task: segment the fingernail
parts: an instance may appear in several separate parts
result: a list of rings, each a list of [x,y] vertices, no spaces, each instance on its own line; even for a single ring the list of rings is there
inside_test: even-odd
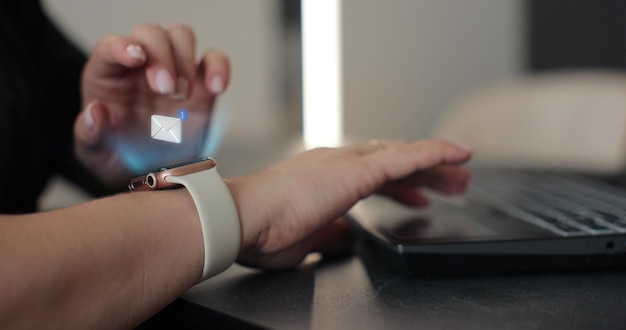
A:
[[[84,110],[83,121],[84,121],[85,129],[88,131],[92,131],[95,123],[92,112],[93,104],[94,106],[95,102],[90,102],[86,107]]]
[[[178,77],[176,87],[176,91],[177,92],[172,95],[172,99],[179,101],[187,99],[189,92],[189,84],[187,79],[183,77]]]
[[[129,44],[126,48],[126,50],[129,56],[135,59],[142,60],[140,61],[145,61],[146,59],[146,55],[141,46],[133,44]]]
[[[210,90],[212,93],[217,94],[221,93],[223,91],[224,87],[224,80],[219,76],[214,76],[211,81]]]
[[[455,143],[455,145],[461,149],[462,149],[468,152],[472,152],[473,150],[474,149],[470,146],[462,143]]]
[[[174,82],[172,77],[170,73],[165,69],[161,69],[157,71],[155,79],[156,80],[156,84],[158,89],[161,94],[169,94],[174,92]]]

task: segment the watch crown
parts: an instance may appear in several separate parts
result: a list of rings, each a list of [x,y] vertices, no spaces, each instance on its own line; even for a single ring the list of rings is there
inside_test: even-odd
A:
[[[131,192],[132,191],[139,189],[143,186],[145,185],[145,181],[142,179],[135,179],[128,184],[128,188]]]

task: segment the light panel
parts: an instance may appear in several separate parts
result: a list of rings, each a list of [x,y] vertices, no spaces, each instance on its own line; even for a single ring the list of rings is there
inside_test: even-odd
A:
[[[343,136],[343,110],[341,62],[341,0],[301,0],[302,31],[303,100],[303,137],[305,148],[326,147],[334,147],[342,144]]]

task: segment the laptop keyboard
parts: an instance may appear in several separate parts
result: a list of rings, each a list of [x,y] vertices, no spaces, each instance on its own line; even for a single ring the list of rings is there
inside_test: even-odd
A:
[[[585,177],[570,176],[542,173],[510,172],[495,172],[479,173],[475,176],[469,196],[489,205],[493,210],[538,226],[563,236],[600,235],[626,232],[626,191],[614,187]]]

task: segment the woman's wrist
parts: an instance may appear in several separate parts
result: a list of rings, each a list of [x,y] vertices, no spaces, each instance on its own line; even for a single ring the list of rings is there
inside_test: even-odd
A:
[[[252,223],[246,222],[249,218],[247,211],[244,207],[245,203],[244,199],[245,199],[241,186],[244,182],[236,178],[224,178],[225,183],[230,192],[236,207],[237,211],[239,215],[239,219],[241,228],[241,237],[240,254],[248,248],[250,244],[248,243],[251,236],[255,236],[252,233],[254,227]]]
[[[158,200],[162,202],[163,207],[167,208],[171,208],[172,213],[166,221],[171,222],[175,222],[174,226],[180,229],[179,233],[187,243],[185,244],[187,247],[185,252],[179,251],[190,257],[190,264],[188,268],[192,270],[190,275],[194,282],[192,284],[197,283],[201,276],[204,263],[204,248],[200,218],[191,194],[185,189],[171,189],[151,192],[142,192],[149,194],[158,194]],[[163,228],[170,228],[171,224]]]

